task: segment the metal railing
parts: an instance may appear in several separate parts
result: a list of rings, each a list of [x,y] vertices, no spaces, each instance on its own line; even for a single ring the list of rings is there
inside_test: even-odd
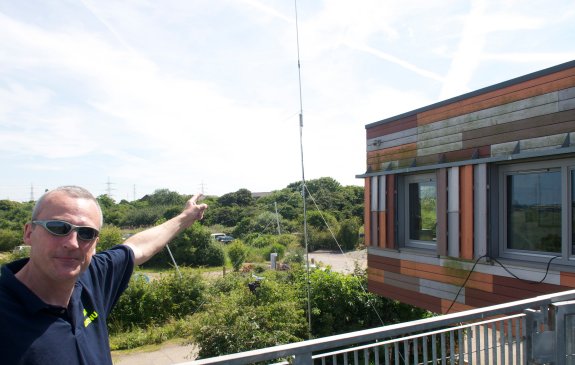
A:
[[[575,303],[575,290],[571,290],[503,304],[424,319],[294,343],[183,363],[179,365],[224,364],[250,364],[254,363],[277,364],[387,364],[431,364],[435,365],[474,364],[499,365],[556,363],[561,364],[575,364],[573,353],[568,355],[565,349],[574,347],[556,334],[573,333],[573,329],[565,328],[564,317],[575,316],[575,304],[570,306],[563,303]]]

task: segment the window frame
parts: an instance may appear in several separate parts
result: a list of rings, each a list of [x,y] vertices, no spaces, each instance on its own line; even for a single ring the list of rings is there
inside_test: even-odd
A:
[[[410,211],[409,188],[410,183],[432,182],[435,184],[436,200],[436,208],[435,212],[436,216],[436,227],[437,225],[438,214],[437,191],[437,176],[435,172],[429,172],[425,173],[403,175],[399,185],[400,189],[399,193],[400,201],[398,205],[399,211],[399,216],[404,218],[399,220],[400,222],[399,232],[400,236],[400,241],[404,248],[423,250],[436,253],[437,247],[437,230],[435,240],[431,241],[423,240],[414,240],[410,239]]]
[[[573,231],[575,223],[573,220],[572,195],[575,171],[575,158],[566,158],[564,159],[530,161],[517,163],[500,165],[498,173],[498,184],[499,204],[497,208],[501,222],[498,232],[498,256],[505,258],[547,263],[552,259],[554,263],[571,264],[575,264],[575,253],[573,253]],[[560,172],[560,176],[561,230],[561,252],[557,253],[541,251],[535,251],[516,249],[509,249],[507,244],[508,222],[508,208],[507,204],[508,196],[507,177],[511,175],[518,175],[528,173],[538,172],[539,171],[556,171]]]

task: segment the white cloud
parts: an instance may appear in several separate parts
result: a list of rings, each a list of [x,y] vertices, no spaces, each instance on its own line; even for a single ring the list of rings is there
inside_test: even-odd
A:
[[[16,1],[0,0],[0,124],[0,160],[8,177],[0,181],[0,196],[5,196],[4,186],[28,186],[20,191],[21,199],[27,199],[31,180],[42,187],[73,182],[93,187],[101,194],[108,176],[116,185],[118,198],[132,194],[134,184],[140,195],[158,188],[171,188],[187,194],[202,184],[208,193],[223,194],[244,187],[255,191],[277,189],[301,178],[298,117],[299,94],[294,3],[277,0],[182,1],[178,0],[123,2],[105,0],[50,4],[32,0],[25,7]],[[372,123],[458,94],[572,59],[575,49],[569,37],[574,32],[574,5],[563,1],[550,8],[545,1],[532,1],[528,7],[514,1],[435,2],[367,0],[353,3],[339,0],[326,2],[298,2],[304,129],[304,153],[307,178],[330,176],[345,184],[362,184],[354,177],[365,169],[365,124]]]

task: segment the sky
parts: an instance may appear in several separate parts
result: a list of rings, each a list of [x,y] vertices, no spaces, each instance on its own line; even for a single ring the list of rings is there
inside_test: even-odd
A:
[[[0,198],[20,201],[36,199],[45,191],[63,185],[81,185],[96,195],[108,194],[117,201],[138,199],[161,188],[184,194],[202,193],[219,196],[244,188],[256,193],[277,190],[297,181],[331,177],[344,186],[364,184],[357,176],[366,171],[366,125],[440,101],[575,59],[575,3],[571,0],[435,0],[299,0],[81,0],[0,0]]]

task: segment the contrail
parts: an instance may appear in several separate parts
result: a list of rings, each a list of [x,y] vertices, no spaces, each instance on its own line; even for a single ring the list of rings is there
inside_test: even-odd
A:
[[[127,49],[132,52],[137,53],[128,43],[124,41],[124,40],[115,30],[115,29],[97,14],[93,7],[92,7],[84,0],[79,0],[93,16],[112,34],[116,39],[119,42]]]

